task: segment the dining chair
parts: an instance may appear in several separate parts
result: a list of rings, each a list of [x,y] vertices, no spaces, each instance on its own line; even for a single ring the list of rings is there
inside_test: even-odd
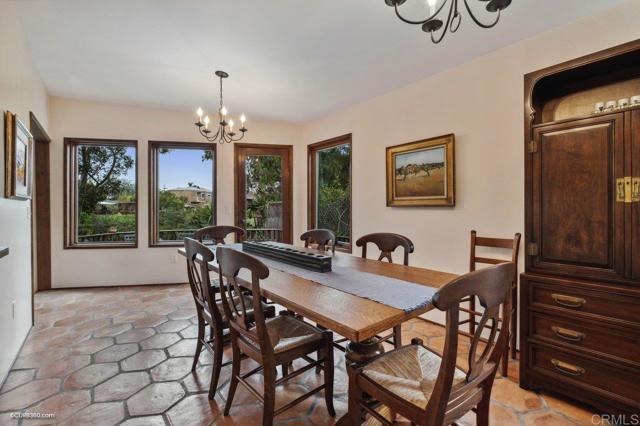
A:
[[[231,379],[224,411],[225,416],[229,415],[238,383],[244,386],[263,403],[263,425],[272,426],[274,417],[323,390],[327,409],[331,417],[336,416],[333,404],[333,361],[332,332],[319,329],[290,315],[282,313],[274,318],[266,319],[260,310],[255,311],[255,322],[248,317],[247,304],[243,298],[239,298],[239,303],[229,303],[247,290],[251,291],[254,305],[260,302],[260,281],[269,277],[269,269],[258,259],[248,254],[223,246],[219,246],[216,253],[218,258],[220,281],[222,286],[223,304],[230,327],[231,342],[233,350],[233,362]],[[317,366],[323,366],[324,383],[279,408],[275,409],[276,386]],[[306,361],[306,365],[291,372],[277,379],[277,365],[285,366],[300,358]],[[264,386],[262,396],[246,379],[261,370],[264,377]],[[244,354],[260,365],[245,374],[241,374],[241,358]],[[249,271],[250,277],[245,281],[238,278],[240,270]],[[320,355],[316,361],[307,355],[317,351]]]
[[[215,226],[211,226],[198,229],[194,234],[194,238],[200,242],[210,239],[217,245],[220,244],[225,244],[225,238],[231,234],[235,234],[235,238],[236,242],[241,241],[245,236],[245,230],[236,226],[224,225],[219,225]]]
[[[517,353],[517,286],[518,270],[517,266],[521,236],[521,233],[516,233],[513,238],[501,238],[481,237],[477,236],[477,231],[471,230],[470,253],[470,257],[469,272],[476,271],[478,264],[494,265],[509,262],[515,264],[512,279],[511,297],[510,334],[509,343],[504,356],[501,360],[501,372],[502,376],[507,377],[508,373],[509,354],[512,359],[516,359]],[[468,302],[468,308],[461,308],[461,310],[467,314],[468,318],[460,322],[460,326],[468,323],[468,333],[462,332],[468,336],[473,336],[478,325],[477,318],[481,317],[482,313],[476,310],[476,299],[471,296],[462,302]],[[509,250],[510,259],[501,259],[477,255],[477,247],[482,247],[492,249]]]
[[[507,327],[498,327],[500,320],[507,326],[510,318],[511,287],[515,265],[510,262],[471,272],[443,286],[434,296],[432,303],[437,309],[446,313],[445,345],[442,355],[425,346],[420,339],[413,339],[411,344],[378,356],[362,366],[358,366],[350,376],[349,397],[351,424],[361,424],[365,412],[386,426],[391,426],[396,412],[418,426],[438,426],[452,424],[471,410],[476,411],[478,426],[488,426],[491,390],[500,361],[508,344],[509,332]],[[479,325],[471,340],[466,371],[456,366],[459,342],[458,327],[461,301],[471,296],[477,297],[484,309]],[[390,421],[376,409],[385,405],[393,414]],[[480,340],[485,327],[489,330],[486,342]]]
[[[367,245],[370,243],[375,244],[380,251],[379,262],[386,258],[389,263],[393,263],[392,254],[398,247],[403,247],[403,264],[408,266],[409,262],[409,254],[414,253],[414,245],[410,239],[401,235],[393,233],[372,233],[363,236],[356,241],[356,246],[362,247],[361,258],[367,258]],[[392,341],[396,349],[402,345],[402,340],[401,325],[398,325],[393,328],[393,332],[389,335],[384,337],[377,336],[381,341]],[[339,341],[335,343],[341,343]]]
[[[313,229],[305,232],[300,236],[300,240],[304,241],[306,248],[310,247],[310,245],[314,243],[317,244],[317,249],[321,251],[326,251],[329,247],[333,253],[335,253],[336,245],[336,237],[334,232],[330,230],[326,229]]]
[[[213,358],[212,374],[209,391],[209,399],[213,399],[217,388],[221,368],[229,364],[229,361],[223,365],[222,361],[225,332],[229,327],[227,319],[221,302],[215,300],[215,291],[212,285],[208,269],[208,263],[214,261],[214,254],[211,249],[196,240],[185,237],[184,242],[186,254],[188,279],[196,307],[198,334],[195,353],[191,371],[195,371],[203,347],[209,351]],[[275,316],[275,307],[261,303],[261,315],[271,318]],[[253,299],[243,294],[242,299],[250,312],[250,318],[253,318]],[[208,325],[211,335],[206,339],[206,329]]]

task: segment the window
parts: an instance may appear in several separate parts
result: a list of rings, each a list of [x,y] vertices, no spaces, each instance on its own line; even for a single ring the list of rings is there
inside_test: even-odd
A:
[[[334,231],[337,241],[337,247],[350,252],[351,250],[351,135],[347,135],[308,146],[309,177],[308,222],[308,228],[325,228]]]
[[[122,247],[137,247],[137,141],[82,139],[65,138],[64,142],[65,152],[64,165],[65,185],[64,189],[65,209],[64,225],[65,241],[65,248]]]
[[[195,230],[216,224],[215,144],[168,142],[151,142],[149,147],[150,205],[150,246],[165,246],[182,245],[184,237],[193,237]]]

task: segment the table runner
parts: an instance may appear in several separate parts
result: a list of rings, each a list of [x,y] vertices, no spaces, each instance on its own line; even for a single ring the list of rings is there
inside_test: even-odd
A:
[[[323,273],[309,270],[278,261],[253,253],[248,253],[259,258],[268,267],[354,295],[409,312],[425,307],[430,303],[437,289],[420,284],[357,270],[352,268],[332,264],[332,271]],[[227,245],[239,251],[243,251],[240,243]]]

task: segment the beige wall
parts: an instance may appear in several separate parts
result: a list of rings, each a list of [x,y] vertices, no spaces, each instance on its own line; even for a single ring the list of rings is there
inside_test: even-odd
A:
[[[468,271],[469,231],[475,229],[482,234],[508,237],[517,232],[524,232],[523,75],[529,72],[632,40],[640,37],[640,1],[631,0],[601,14],[515,44],[408,86],[338,112],[331,116],[308,124],[304,127],[303,142],[308,144],[347,133],[353,133],[353,238],[370,232],[385,231],[397,232],[411,237],[416,247],[411,264],[459,273]],[[456,139],[456,208],[386,208],[385,189],[385,147],[454,132]],[[298,196],[296,220],[300,229],[306,222],[304,196]],[[306,175],[301,174],[299,188],[305,187]]]
[[[193,125],[194,117],[192,112],[155,109],[82,101],[52,97],[50,101],[50,135],[52,139],[51,155],[52,243],[53,287],[171,283],[186,282],[186,273],[183,258],[176,258],[176,248],[148,248],[148,140],[195,142],[203,142]],[[63,250],[63,141],[65,137],[123,139],[138,140],[139,231],[139,247],[135,249],[81,249]],[[233,144],[225,144],[217,148],[218,185],[217,204],[218,224],[233,224],[233,202],[234,198],[233,175]],[[244,141],[251,143],[263,143],[292,145],[300,141],[301,128],[297,126],[248,118],[249,131]],[[294,184],[294,190],[298,190],[297,180]],[[302,204],[295,198],[296,205]],[[301,230],[295,228],[296,235]]]
[[[0,260],[0,383],[4,378],[31,325],[31,279],[30,202],[2,199],[4,193],[4,126],[0,134],[0,245],[10,246],[10,255]],[[33,111],[46,128],[48,122],[47,113],[47,95],[43,85],[32,66],[31,59],[25,45],[22,30],[14,1],[0,1],[0,113],[8,110],[16,114],[29,127],[29,111]],[[12,316],[12,304],[15,300],[15,316]],[[0,118],[0,122],[4,125],[4,119]]]

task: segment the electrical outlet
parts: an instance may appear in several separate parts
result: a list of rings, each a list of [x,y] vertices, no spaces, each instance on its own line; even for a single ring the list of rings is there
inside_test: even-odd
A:
[[[15,315],[16,301],[12,301],[12,307],[11,309],[12,319],[15,319]]]

